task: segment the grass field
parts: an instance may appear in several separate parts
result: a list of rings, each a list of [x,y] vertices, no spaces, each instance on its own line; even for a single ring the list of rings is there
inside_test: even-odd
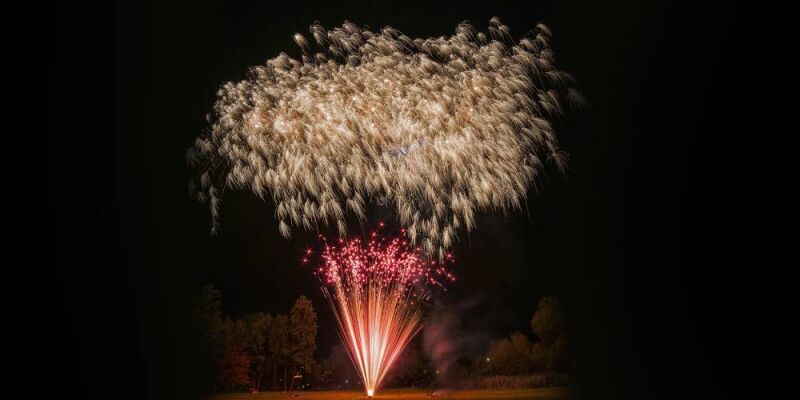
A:
[[[443,399],[484,400],[523,400],[527,399],[534,400],[561,400],[570,398],[571,391],[566,388],[541,388],[537,389],[497,390],[470,390],[446,392],[439,392],[434,396],[428,396],[431,392],[427,390],[420,390],[404,389],[379,391],[373,399],[380,400],[420,400]],[[211,400],[287,400],[291,399],[302,400],[365,400],[366,397],[363,392],[355,391],[321,391],[317,392],[299,392],[296,398],[280,392],[267,392],[255,394],[243,393],[233,393],[213,396]]]

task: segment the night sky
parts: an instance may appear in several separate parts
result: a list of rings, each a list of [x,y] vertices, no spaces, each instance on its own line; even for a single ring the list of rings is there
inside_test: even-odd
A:
[[[529,192],[528,212],[481,216],[475,231],[454,246],[458,280],[440,300],[460,311],[461,323],[478,347],[519,330],[530,334],[529,322],[541,296],[560,296],[569,320],[569,338],[580,393],[587,398],[709,398],[737,390],[722,382],[748,383],[752,366],[731,350],[740,340],[736,320],[754,307],[733,288],[748,279],[730,269],[733,262],[750,259],[740,232],[748,217],[740,211],[753,195],[739,190],[754,172],[729,173],[727,166],[738,157],[741,140],[756,131],[752,105],[741,100],[753,74],[753,60],[743,52],[754,38],[744,31],[744,14],[724,6],[654,1],[605,2],[595,1],[374,2],[296,1],[212,2],[192,1],[49,6],[41,14],[45,43],[43,81],[50,118],[45,119],[45,178],[40,188],[43,271],[52,300],[41,306],[58,316],[59,338],[46,344],[60,362],[58,382],[78,392],[113,393],[120,398],[188,398],[197,391],[185,372],[192,361],[188,310],[189,297],[209,282],[221,290],[224,313],[237,317],[247,312],[287,312],[299,294],[311,297],[320,317],[320,355],[338,340],[317,279],[299,261],[302,251],[315,243],[315,233],[300,233],[287,240],[279,235],[272,205],[246,193],[228,191],[223,199],[220,235],[209,235],[209,210],[189,198],[187,185],[194,172],[186,166],[185,153],[195,137],[209,127],[205,119],[221,83],[243,79],[247,69],[283,52],[299,57],[291,36],[318,20],[329,29],[347,20],[376,30],[389,24],[413,38],[453,34],[456,24],[467,19],[484,32],[491,16],[498,16],[517,39],[541,20],[553,30],[557,67],[574,75],[590,107],[572,114],[557,128],[562,146],[572,158],[565,178],[550,169],[539,193]],[[394,220],[386,210],[371,209],[372,222]]]

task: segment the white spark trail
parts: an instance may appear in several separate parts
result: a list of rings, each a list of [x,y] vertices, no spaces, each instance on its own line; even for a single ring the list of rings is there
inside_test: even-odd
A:
[[[346,215],[365,220],[368,201],[391,205],[413,241],[440,258],[457,239],[459,231],[474,229],[477,211],[521,209],[529,186],[543,171],[545,159],[563,171],[568,157],[559,147],[553,126],[567,108],[583,101],[571,76],[555,68],[549,30],[543,24],[514,44],[509,29],[494,17],[490,22],[489,37],[466,22],[459,24],[453,36],[413,40],[390,26],[376,33],[349,23],[329,31],[317,23],[310,27],[312,42],[299,33],[293,37],[303,54],[300,61],[283,54],[251,69],[247,81],[225,83],[219,91],[210,132],[198,138],[189,153],[190,160],[201,172],[193,187],[200,201],[209,202],[216,230],[221,189],[228,188],[247,190],[275,202],[280,234],[289,237],[293,229],[313,229],[322,224],[336,227],[342,236],[347,232]]]

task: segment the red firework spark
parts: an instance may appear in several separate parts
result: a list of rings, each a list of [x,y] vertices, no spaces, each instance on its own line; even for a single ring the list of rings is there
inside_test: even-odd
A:
[[[321,262],[316,272],[324,284],[323,290],[329,300],[337,321],[340,335],[351,359],[360,374],[368,396],[372,396],[386,374],[406,346],[422,327],[422,304],[428,297],[428,286],[433,285],[444,288],[443,283],[456,280],[445,264],[453,260],[452,254],[448,254],[444,262],[437,262],[424,257],[419,248],[412,247],[404,237],[405,232],[401,230],[402,236],[387,239],[374,232],[366,239],[355,238],[348,240],[340,238],[333,245],[323,238]],[[308,262],[312,250],[307,250],[302,262]]]

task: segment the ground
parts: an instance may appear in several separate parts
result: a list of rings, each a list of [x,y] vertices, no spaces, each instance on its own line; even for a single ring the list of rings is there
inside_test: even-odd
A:
[[[439,392],[434,396],[428,396],[431,392],[427,390],[398,389],[380,390],[374,398],[378,400],[421,400],[444,399],[479,400],[562,400],[569,399],[572,392],[565,388],[541,388],[539,389],[497,390],[469,390],[448,392]],[[297,397],[289,397],[286,393],[276,392],[265,392],[256,394],[242,393],[236,393],[217,395],[211,399],[216,400],[286,400],[290,399],[305,400],[366,400],[366,397],[363,392],[353,391],[321,391],[317,392],[299,392]]]

